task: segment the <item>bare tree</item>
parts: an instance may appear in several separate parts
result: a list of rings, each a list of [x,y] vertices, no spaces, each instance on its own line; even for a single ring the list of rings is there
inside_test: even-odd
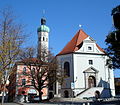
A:
[[[17,24],[16,20],[15,22],[15,18],[13,14],[10,9],[11,8],[6,8],[0,11],[0,71],[2,78],[2,83],[0,83],[4,86],[3,87],[2,103],[0,104],[3,104],[4,100],[5,89],[6,87],[6,83],[10,74],[12,73],[12,68],[15,63],[16,59],[20,52],[20,48],[24,40],[23,39],[25,35],[23,29],[23,25],[19,24]]]
[[[35,49],[31,48],[28,48],[22,52],[21,57],[22,61],[20,62],[26,65],[30,71],[30,73],[26,74],[31,79],[33,83],[32,85],[33,85],[35,89],[39,92],[39,101],[42,101],[42,89],[46,88],[49,89],[49,87],[53,85],[56,81],[62,82],[63,78],[60,74],[59,76],[60,73],[60,70],[58,68],[58,64],[55,56],[53,56],[53,54],[49,52],[49,53],[41,55],[42,55],[41,58],[37,57],[35,59],[34,53],[35,55]],[[41,52],[44,53],[46,52]],[[47,62],[46,60],[47,58]]]

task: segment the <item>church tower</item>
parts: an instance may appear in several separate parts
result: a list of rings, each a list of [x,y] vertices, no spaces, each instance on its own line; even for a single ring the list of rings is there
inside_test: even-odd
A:
[[[49,27],[46,26],[46,19],[45,18],[41,18],[41,26],[37,29],[38,39],[38,53],[37,51],[38,58],[42,58],[44,56],[48,54],[49,44],[49,34],[50,30]]]

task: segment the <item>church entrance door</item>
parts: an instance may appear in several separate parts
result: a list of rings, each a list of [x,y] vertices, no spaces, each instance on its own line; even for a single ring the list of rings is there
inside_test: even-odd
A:
[[[96,85],[96,80],[94,76],[89,76],[88,81],[88,88],[95,87]]]

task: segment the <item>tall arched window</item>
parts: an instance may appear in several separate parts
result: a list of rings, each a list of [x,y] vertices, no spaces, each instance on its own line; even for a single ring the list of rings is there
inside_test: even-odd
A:
[[[64,72],[65,76],[70,76],[70,66],[69,62],[65,62],[64,65]]]

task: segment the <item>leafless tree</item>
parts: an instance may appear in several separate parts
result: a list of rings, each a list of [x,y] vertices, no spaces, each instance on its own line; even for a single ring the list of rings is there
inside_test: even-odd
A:
[[[42,101],[42,89],[46,88],[49,89],[49,87],[53,85],[56,81],[62,82],[63,80],[63,79],[62,75],[58,75],[60,74],[60,69],[58,69],[58,63],[55,56],[53,56],[53,54],[49,52],[45,54],[41,54],[41,56],[40,57],[36,57],[34,56],[35,52],[35,49],[31,48],[28,48],[24,50],[21,54],[21,59],[22,59],[21,63],[23,63],[27,66],[30,71],[31,72],[25,75],[29,76],[33,83],[32,85],[33,85],[35,89],[39,92],[39,101]],[[46,51],[42,52],[40,53],[46,53],[44,52]]]
[[[15,63],[16,59],[20,52],[20,48],[22,44],[25,41],[23,40],[25,36],[23,29],[23,25],[20,24],[16,22],[15,15],[14,17],[12,10],[11,12],[10,8],[6,8],[0,11],[0,71],[2,82],[1,84],[3,85],[3,89],[2,102],[1,104],[3,104],[4,100],[5,89],[6,87],[6,83],[10,74],[12,73],[12,68]]]

